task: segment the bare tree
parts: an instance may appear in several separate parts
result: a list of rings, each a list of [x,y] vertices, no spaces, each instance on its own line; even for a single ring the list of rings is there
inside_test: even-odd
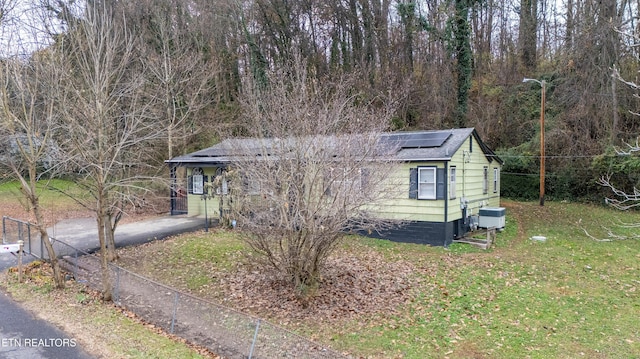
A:
[[[16,6],[16,1],[18,0],[0,0],[0,27],[4,26],[6,22],[8,22],[10,18],[14,16],[13,12]]]
[[[307,298],[320,283],[321,270],[347,231],[374,231],[392,225],[393,221],[382,219],[374,215],[384,201],[397,196],[398,186],[393,186],[396,163],[390,158],[395,145],[380,141],[380,132],[389,126],[392,109],[386,106],[389,102],[366,99],[351,91],[351,81],[345,79],[334,86],[307,78],[302,66],[291,66],[289,73],[272,75],[266,88],[247,84],[243,99],[244,118],[251,139],[231,139],[223,143],[236,155],[225,178],[231,182],[232,216],[242,227],[244,239],[261,259],[261,263],[273,267],[288,279],[302,299]]]
[[[640,137],[637,137],[634,143],[625,143],[623,147],[613,146],[613,152],[624,164],[613,165],[631,180],[626,182],[632,182],[632,188],[625,188],[619,183],[614,182],[612,173],[608,173],[600,177],[597,183],[611,192],[613,196],[605,197],[605,202],[609,205],[618,210],[625,211],[640,207],[640,190],[637,185],[637,175],[636,170],[640,161]],[[607,238],[597,238],[591,234],[579,224],[587,236],[597,241],[606,241],[627,239],[631,238],[636,239],[640,238],[639,234],[630,236],[617,234],[612,229],[607,229]],[[637,98],[640,97],[636,91],[640,90],[640,86],[635,82],[626,80],[621,76],[617,67],[612,68],[613,81],[620,81],[637,93],[633,95]],[[625,228],[640,228],[640,223],[622,223],[618,226]],[[633,111],[628,111],[635,116],[640,116],[640,113]],[[613,164],[608,164],[609,168]]]
[[[54,139],[59,129],[59,122],[55,96],[60,74],[56,65],[45,53],[35,55],[29,60],[7,59],[0,63],[0,167],[7,167],[14,178],[19,181],[22,194],[26,199],[35,218],[35,224],[48,255],[53,271],[55,286],[59,288],[64,287],[64,279],[52,244],[49,240],[47,226],[39,199],[41,188],[37,188],[38,181],[44,177],[51,176],[58,158],[58,148]]]
[[[156,90],[153,94],[154,99],[159,105],[160,112],[158,116],[166,130],[168,158],[172,158],[179,141],[196,131],[186,131],[187,127],[193,129],[189,124],[194,122],[197,114],[212,102],[211,90],[212,82],[219,72],[212,63],[212,59],[207,60],[204,49],[205,44],[199,43],[197,28],[186,28],[195,22],[187,9],[187,5],[179,2],[175,4],[171,1],[153,1],[147,8],[145,14],[149,20],[146,31],[146,43],[142,50],[143,60],[149,72],[151,82]]]
[[[614,196],[605,198],[605,202],[616,209],[625,211],[633,208],[640,207],[640,190],[635,186],[630,190],[623,189],[613,182],[611,173],[601,176],[597,183],[602,186],[610,190],[613,195]],[[614,150],[616,155],[628,158],[632,158],[632,162],[638,162],[637,158],[640,154],[640,140],[637,138],[634,144],[626,144],[626,148],[615,148]],[[633,166],[628,166],[628,168],[636,168]]]
[[[153,142],[161,138],[162,131],[150,115],[149,103],[143,101],[144,77],[143,68],[134,54],[134,39],[122,22],[116,19],[107,5],[87,6],[85,17],[72,27],[58,45],[65,60],[65,72],[67,76],[61,84],[66,94],[66,105],[58,110],[63,111],[65,131],[67,135],[63,145],[68,154],[69,162],[77,174],[77,181],[89,194],[88,198],[73,198],[96,213],[103,277],[103,299],[111,300],[111,289],[107,261],[115,259],[114,231],[127,206],[139,204],[148,190],[145,184],[152,179],[144,173],[150,163],[147,157],[153,150]]]
[[[608,189],[613,193],[614,197],[605,198],[606,203],[619,210],[628,210],[636,207],[640,207],[640,191],[635,185],[631,191],[622,189],[613,183],[611,174],[606,174],[598,179],[598,184]],[[613,152],[620,157],[630,159],[635,162],[640,153],[640,138],[636,138],[635,144],[626,143],[624,147],[613,147]],[[612,75],[613,81],[619,81],[636,92],[634,95],[636,98],[640,98],[637,92],[640,88],[640,85],[632,81],[627,81],[621,76],[617,67],[612,68]],[[640,116],[640,113],[633,111],[628,111],[635,116]],[[635,165],[625,167],[635,169]]]

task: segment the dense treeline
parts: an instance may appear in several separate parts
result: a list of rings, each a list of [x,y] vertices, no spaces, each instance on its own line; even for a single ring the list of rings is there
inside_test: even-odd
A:
[[[269,71],[295,71],[287,66],[293,58],[303,58],[307,73],[321,83],[329,83],[346,73],[360,74],[353,90],[369,98],[400,98],[399,108],[389,127],[394,130],[476,127],[491,147],[498,150],[506,161],[503,188],[507,195],[527,195],[523,188],[536,187],[539,146],[540,85],[521,82],[524,77],[547,81],[546,136],[549,195],[559,197],[583,197],[594,189],[593,182],[607,166],[593,164],[594,157],[640,133],[640,128],[632,112],[639,106],[632,90],[611,76],[616,68],[624,78],[634,79],[638,68],[639,47],[631,46],[638,28],[638,4],[625,0],[568,0],[561,2],[542,0],[152,0],[135,1],[89,0],[87,7],[107,7],[126,24],[126,32],[134,35],[137,62],[128,70],[145,72],[144,101],[152,107],[149,115],[166,128],[166,139],[157,154],[158,160],[199,148],[229,135],[244,133],[238,104],[248,77],[266,86]],[[49,0],[46,10],[66,26],[51,27],[56,42],[54,46],[65,46],[65,39],[83,19],[83,9],[73,0]]]

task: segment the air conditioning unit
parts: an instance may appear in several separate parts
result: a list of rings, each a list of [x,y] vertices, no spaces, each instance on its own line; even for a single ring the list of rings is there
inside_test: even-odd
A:
[[[481,228],[490,228],[503,229],[505,226],[505,214],[506,210],[502,207],[497,207],[493,208],[489,207],[479,208],[479,221],[478,226]]]

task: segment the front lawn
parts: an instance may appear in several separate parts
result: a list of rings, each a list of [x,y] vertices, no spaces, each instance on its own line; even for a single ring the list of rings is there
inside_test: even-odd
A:
[[[536,204],[505,201],[507,209],[507,229],[497,235],[495,246],[487,251],[456,243],[447,249],[396,243],[359,237],[349,237],[333,259],[318,293],[317,303],[297,303],[285,288],[273,288],[276,281],[252,265],[252,260],[242,255],[243,245],[235,232],[221,230],[188,235],[123,250],[121,264],[138,272],[196,294],[262,317],[340,350],[359,356],[378,358],[465,358],[474,357],[515,358],[640,357],[640,326],[636,325],[640,312],[640,240],[596,241],[585,234],[585,228],[594,238],[604,238],[617,222],[640,222],[638,212],[622,213],[601,207],[581,204],[547,202],[544,208]],[[547,242],[532,241],[528,238],[535,235],[546,236]],[[629,236],[635,230],[625,229],[619,232]]]

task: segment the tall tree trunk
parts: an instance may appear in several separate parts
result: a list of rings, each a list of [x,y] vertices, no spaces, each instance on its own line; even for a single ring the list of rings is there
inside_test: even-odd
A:
[[[374,27],[377,34],[376,38],[378,42],[377,46],[380,65],[380,73],[386,73],[388,69],[389,59],[389,46],[388,23],[390,0],[372,0],[374,17]]]
[[[56,253],[50,240],[39,202],[36,190],[36,180],[37,176],[35,167],[35,163],[29,170],[29,184],[25,182],[23,177],[19,177],[22,181],[22,189],[23,193],[28,199],[36,221],[36,227],[39,232],[41,240],[46,250],[53,273],[54,284],[56,288],[65,288],[64,277],[60,267]]]
[[[567,53],[571,53],[573,47],[574,25],[574,0],[567,0],[566,5],[566,17],[565,38],[565,42],[564,46]]]
[[[455,7],[456,14],[455,19],[455,47],[457,79],[457,102],[455,118],[455,123],[456,127],[461,128],[465,127],[468,105],[469,91],[471,86],[472,70],[472,56],[470,42],[470,29],[468,20],[469,6],[469,0],[456,0]]]
[[[109,262],[115,261],[118,257],[116,250],[115,237],[115,229],[117,225],[117,219],[111,215],[107,214],[104,221],[105,225],[105,235],[107,251],[107,258]]]
[[[611,79],[612,104],[613,109],[612,110],[612,126],[610,132],[610,145],[615,146],[618,135],[619,120],[618,109],[617,83],[618,80],[612,76]],[[614,65],[614,74],[616,70]]]
[[[537,0],[520,0],[520,17],[519,40],[520,56],[523,67],[527,70],[532,70],[536,68],[537,30]]]
[[[112,295],[111,280],[109,270],[109,264],[107,252],[106,228],[104,208],[104,194],[101,192],[97,205],[97,218],[98,236],[100,247],[100,261],[102,280],[102,299],[105,301],[112,301]]]

